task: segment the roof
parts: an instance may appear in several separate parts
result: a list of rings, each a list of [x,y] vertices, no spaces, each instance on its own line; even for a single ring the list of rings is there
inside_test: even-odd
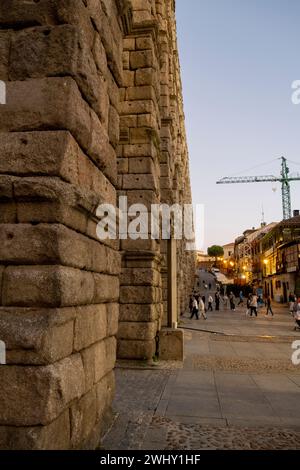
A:
[[[254,241],[257,238],[265,235],[266,234],[276,226],[278,224],[275,222],[273,222],[271,223],[256,230],[256,231],[252,233],[247,236],[247,241],[250,242]]]
[[[298,216],[296,216],[289,219],[285,219],[278,223],[277,226],[281,228],[289,227],[293,227],[298,226],[300,227],[300,215]]]

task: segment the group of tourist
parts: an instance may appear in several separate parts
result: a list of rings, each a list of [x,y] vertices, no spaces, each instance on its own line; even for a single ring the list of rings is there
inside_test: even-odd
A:
[[[236,310],[236,298],[232,290],[227,297],[225,292],[222,296],[218,287],[213,299],[213,295],[209,293],[206,304],[206,295],[195,294],[191,295],[189,305],[190,315],[190,319],[195,317],[197,320],[202,317],[207,320],[206,311],[213,311],[213,304],[215,304],[215,310],[219,312],[221,301],[223,304],[224,310],[227,310],[229,304],[231,312]],[[258,316],[258,307],[265,305],[266,309],[265,317],[271,314],[272,318],[274,314],[272,307],[271,295],[267,295],[265,299],[253,292],[248,295],[246,299],[246,316]],[[296,295],[291,293],[289,296],[289,311],[294,316],[296,323],[295,329],[300,329],[300,299]],[[244,296],[243,291],[240,291],[237,306],[244,306]],[[204,288],[210,290],[211,286],[205,284]]]

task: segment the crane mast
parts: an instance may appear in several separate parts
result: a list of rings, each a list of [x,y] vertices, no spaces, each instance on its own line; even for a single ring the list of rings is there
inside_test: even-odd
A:
[[[262,182],[280,182],[282,185],[281,189],[282,193],[282,201],[283,219],[291,218],[291,202],[290,185],[290,181],[296,181],[300,180],[300,176],[299,175],[291,177],[289,175],[289,169],[287,165],[287,160],[285,157],[281,157],[281,171],[280,176],[267,175],[259,176],[252,176],[230,177],[225,177],[218,181],[217,180],[217,184],[249,183]]]

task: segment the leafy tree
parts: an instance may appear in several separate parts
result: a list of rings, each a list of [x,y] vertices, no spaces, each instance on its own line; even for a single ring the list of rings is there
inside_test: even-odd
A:
[[[222,246],[214,245],[210,247],[209,247],[207,251],[208,255],[215,258],[216,261],[218,257],[222,257],[224,254],[224,250]]]

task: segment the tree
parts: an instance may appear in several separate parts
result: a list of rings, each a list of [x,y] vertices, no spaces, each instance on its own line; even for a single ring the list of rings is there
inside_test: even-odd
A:
[[[216,262],[218,257],[222,257],[224,254],[224,250],[222,246],[214,245],[210,247],[209,247],[207,251],[208,255],[215,258],[215,260]]]

